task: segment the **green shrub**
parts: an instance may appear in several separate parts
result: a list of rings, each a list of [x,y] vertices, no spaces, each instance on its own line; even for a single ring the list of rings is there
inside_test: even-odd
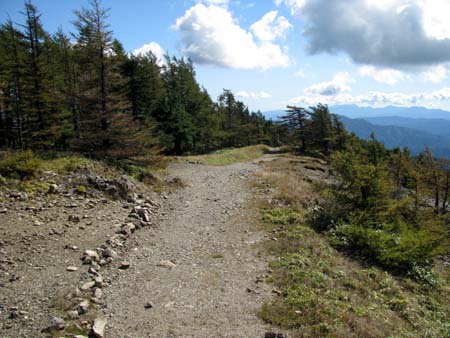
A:
[[[373,260],[377,263],[387,268],[404,271],[410,271],[416,266],[426,266],[430,263],[432,258],[442,253],[442,248],[439,234],[429,231],[419,231],[407,228],[403,225],[381,224],[375,227],[373,226],[361,225],[350,222],[345,224],[338,225],[333,233],[332,242],[335,246],[355,252],[365,257]],[[398,231],[391,231],[395,229]]]
[[[303,215],[296,211],[289,209],[272,209],[264,211],[262,218],[263,221],[268,223],[284,225],[300,223],[303,219]]]
[[[27,151],[13,152],[6,152],[0,160],[0,174],[6,177],[23,179],[28,178],[35,176],[41,167],[42,162],[32,151],[28,150]]]
[[[77,186],[75,190],[77,192],[75,193],[81,194],[85,194],[87,192],[87,188],[85,186],[81,185],[80,185],[78,186]]]
[[[76,156],[69,154],[50,154],[54,156],[53,158],[46,158],[43,164],[42,168],[43,170],[52,171],[59,173],[68,173],[76,171],[85,168],[92,162],[88,159],[83,157]],[[46,154],[47,157],[50,155]]]

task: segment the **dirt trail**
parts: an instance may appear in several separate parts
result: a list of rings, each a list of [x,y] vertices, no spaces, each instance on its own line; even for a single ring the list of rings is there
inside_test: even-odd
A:
[[[156,337],[160,338],[181,337],[211,338],[216,337],[259,338],[271,329],[256,317],[256,312],[264,301],[270,299],[271,287],[263,282],[267,269],[267,259],[259,254],[258,245],[264,238],[264,233],[254,229],[254,220],[256,216],[247,203],[252,197],[252,191],[249,186],[249,177],[260,167],[254,163],[239,163],[223,167],[213,167],[189,163],[175,164],[170,167],[171,176],[180,177],[188,186],[169,195],[158,229],[148,229],[139,234],[125,258],[131,263],[128,270],[112,270],[106,276],[111,282],[105,293],[107,307],[104,311],[108,318],[107,337]],[[175,263],[173,267],[159,266],[170,264],[164,261]]]

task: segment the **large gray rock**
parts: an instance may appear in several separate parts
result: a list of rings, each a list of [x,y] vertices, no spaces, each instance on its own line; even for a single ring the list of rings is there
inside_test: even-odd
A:
[[[50,332],[63,330],[66,326],[66,321],[65,323],[64,319],[57,317],[51,317],[49,324],[43,331],[46,332]]]
[[[98,176],[92,176],[88,177],[87,181],[97,189],[105,192],[115,199],[123,198],[121,199],[127,199],[131,196],[133,196],[133,191],[135,190],[135,186],[131,179],[124,175],[117,179],[106,179],[102,177]]]

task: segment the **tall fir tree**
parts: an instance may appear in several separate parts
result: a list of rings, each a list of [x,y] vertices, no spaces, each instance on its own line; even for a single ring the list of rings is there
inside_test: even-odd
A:
[[[26,47],[22,38],[21,32],[16,29],[11,19],[0,27],[0,126],[1,132],[0,141],[0,145],[24,150],[28,145],[28,130],[24,96],[24,87],[25,77],[24,73],[25,67],[25,60]]]

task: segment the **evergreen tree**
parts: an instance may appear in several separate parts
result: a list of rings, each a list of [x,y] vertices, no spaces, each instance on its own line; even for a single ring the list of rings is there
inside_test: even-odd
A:
[[[53,42],[56,47],[52,56],[54,63],[54,68],[56,71],[56,84],[58,95],[61,99],[60,106],[62,121],[60,133],[58,142],[58,146],[65,148],[69,147],[68,143],[71,138],[78,137],[80,109],[78,90],[79,86],[78,82],[77,63],[76,63],[74,46],[70,42],[69,37],[60,30],[54,35]]]
[[[161,68],[156,57],[153,53],[149,52],[144,55],[132,55],[126,59],[122,66],[122,70],[127,80],[127,96],[131,104],[131,112],[135,118],[145,119],[157,117],[160,113],[165,94],[164,84],[161,73]]]
[[[25,103],[23,98],[24,78],[24,72],[25,66],[24,61],[26,48],[20,32],[14,27],[13,23],[10,19],[0,27],[0,127],[1,131],[0,140],[0,146],[5,146],[22,149],[26,148],[28,144],[28,137],[27,118],[25,108]]]
[[[44,30],[40,19],[41,15],[37,9],[30,1],[25,1],[25,10],[22,14],[24,15],[25,19],[23,38],[27,46],[27,50],[25,60],[25,74],[24,97],[27,114],[27,122],[31,131],[30,140],[35,147],[47,147],[52,146],[53,140],[52,129],[53,118],[50,113],[47,99],[52,96],[48,91],[50,85],[49,80],[50,69],[47,56],[49,52],[49,39],[48,35]]]
[[[331,115],[329,111],[328,106],[320,104],[314,107],[310,107],[309,115],[311,116],[311,122],[308,129],[307,133],[308,137],[308,141],[311,143],[313,148],[318,150],[326,155],[329,155],[332,145],[333,135],[332,122]]]
[[[307,133],[306,128],[308,123],[308,119],[309,113],[306,109],[300,107],[294,106],[287,106],[286,115],[282,116],[280,124],[285,127],[290,135],[290,142],[296,144],[299,142],[301,151],[304,152],[307,150]]]

